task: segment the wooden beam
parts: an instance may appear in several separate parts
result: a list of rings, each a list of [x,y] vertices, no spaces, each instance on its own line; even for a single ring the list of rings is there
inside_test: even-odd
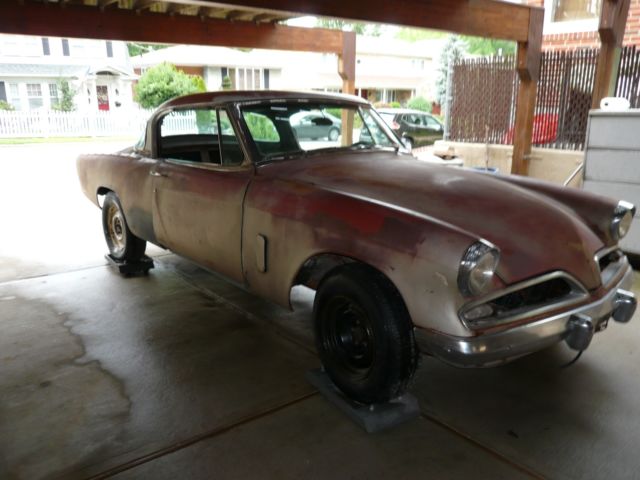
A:
[[[355,95],[355,80],[356,58],[356,34],[353,32],[343,32],[342,41],[342,50],[338,57],[338,72],[343,82],[342,89],[342,93]],[[342,115],[342,145],[351,145],[353,142],[353,137],[354,115],[353,111],[343,110]]]
[[[517,53],[517,71],[519,79],[514,127],[514,140],[511,173],[522,175],[527,175],[532,145],[533,128],[537,86],[540,71],[541,59],[541,49],[544,18],[544,12],[539,10],[532,10],[530,22],[528,29],[528,42],[519,42]]]
[[[5,0],[0,3],[0,32],[12,34],[134,41],[147,43],[188,44],[319,52],[341,54],[343,50],[343,32],[327,29],[311,29],[273,24],[256,23],[240,21],[232,22],[225,20],[182,15],[173,16],[162,13],[143,11],[138,14],[132,11],[123,9],[106,9],[102,12],[94,6],[66,5],[63,14],[57,15],[54,23],[51,19],[58,5],[32,2],[22,3],[18,0]]]
[[[615,86],[620,60],[622,43],[630,4],[630,0],[603,0],[599,25],[599,34],[601,42],[601,47],[598,56],[591,107],[595,109],[599,107],[602,99],[615,94]]]
[[[341,18],[345,19],[449,31],[469,35],[506,39],[520,42],[527,41],[530,12],[534,10],[544,11],[540,8],[506,2],[491,0],[404,0],[400,2],[385,0],[327,0],[302,2],[298,0],[201,0],[219,8],[252,8],[291,15],[312,15]]]

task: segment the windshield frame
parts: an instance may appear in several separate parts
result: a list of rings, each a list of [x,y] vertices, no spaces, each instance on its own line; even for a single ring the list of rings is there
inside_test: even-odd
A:
[[[397,136],[371,105],[363,102],[351,102],[340,99],[326,98],[273,98],[240,102],[236,102],[234,106],[237,114],[236,118],[247,144],[251,146],[253,162],[258,165],[275,161],[282,161],[329,152],[346,152],[380,150],[385,150],[405,153],[405,148]],[[360,116],[363,122],[363,127],[369,129],[364,122],[363,110],[367,112],[376,123],[378,127],[389,140],[391,146],[375,144],[364,148],[354,148],[356,145],[338,146],[329,146],[325,148],[310,149],[308,150],[302,149],[280,152],[276,155],[261,153],[250,131],[244,116],[247,107],[256,107],[279,106],[277,105],[323,106],[348,109],[352,109],[356,115]]]

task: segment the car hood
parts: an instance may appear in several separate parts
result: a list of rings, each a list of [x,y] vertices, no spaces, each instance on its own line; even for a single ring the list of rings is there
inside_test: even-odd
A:
[[[467,232],[471,237],[486,239],[500,248],[501,256],[498,274],[508,284],[555,270],[563,270],[573,275],[590,290],[600,286],[600,278],[593,255],[604,244],[573,210],[551,198],[486,174],[467,170],[435,165],[389,152],[347,152],[349,153],[314,154],[307,157],[265,165],[259,168],[259,173],[307,183],[336,192],[435,219]]]

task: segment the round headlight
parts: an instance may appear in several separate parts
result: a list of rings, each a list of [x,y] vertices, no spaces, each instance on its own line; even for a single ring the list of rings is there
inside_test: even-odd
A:
[[[479,241],[470,246],[464,254],[460,264],[458,278],[458,286],[461,292],[467,296],[476,296],[485,293],[490,286],[498,264],[499,258],[499,251],[490,245],[482,241]]]
[[[628,233],[632,223],[635,210],[634,206],[625,202],[620,202],[614,213],[614,216],[611,225],[611,234],[615,240],[620,240]]]

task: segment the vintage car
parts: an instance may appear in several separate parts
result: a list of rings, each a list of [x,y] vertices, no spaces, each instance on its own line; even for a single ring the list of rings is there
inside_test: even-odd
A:
[[[137,145],[112,155],[81,155],[76,165],[84,194],[102,209],[103,228],[111,257],[132,263],[144,256],[146,241],[164,247],[240,284],[257,295],[289,307],[292,287],[303,284],[315,290],[313,321],[319,358],[332,381],[349,397],[363,403],[384,402],[403,393],[418,366],[419,350],[456,366],[479,367],[498,365],[563,341],[579,352],[588,347],[594,333],[605,329],[610,321],[629,322],[637,302],[630,291],[632,271],[617,242],[628,232],[636,208],[630,204],[518,176],[490,175],[463,169],[453,169],[415,160],[367,101],[350,96],[281,92],[223,92],[198,94],[174,99],[157,108]],[[289,120],[301,112],[329,111],[342,121],[339,142],[302,142],[296,135]]]

